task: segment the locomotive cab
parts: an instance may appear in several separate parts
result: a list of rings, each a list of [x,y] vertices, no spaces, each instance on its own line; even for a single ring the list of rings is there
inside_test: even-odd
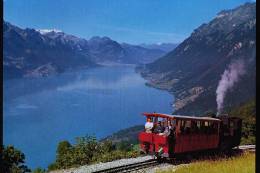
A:
[[[231,117],[227,115],[220,115],[219,118],[221,121],[220,139],[219,148],[222,150],[229,150],[239,145],[240,144],[242,129],[242,119],[235,117]]]

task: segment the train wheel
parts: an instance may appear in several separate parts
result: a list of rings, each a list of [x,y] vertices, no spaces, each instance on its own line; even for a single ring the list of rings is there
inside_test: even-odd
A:
[[[155,157],[158,163],[161,163],[162,162],[162,158],[161,155],[160,155],[157,153],[155,153]]]
[[[164,163],[166,160],[166,158],[164,157],[157,157],[157,162],[160,163]]]
[[[191,162],[193,158],[191,154],[187,154],[185,157],[185,161],[188,163],[190,163]]]

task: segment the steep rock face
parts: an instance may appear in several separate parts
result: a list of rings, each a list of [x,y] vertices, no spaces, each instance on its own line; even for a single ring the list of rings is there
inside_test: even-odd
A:
[[[126,60],[124,56],[124,50],[119,43],[107,37],[99,37],[95,36],[97,37],[92,37],[89,41],[89,46],[92,57],[93,60],[97,62],[108,62],[125,63],[126,61]]]
[[[245,73],[236,85],[227,95],[225,102],[225,107],[230,107],[238,104],[250,98],[255,95],[255,53],[256,49],[255,44],[255,26],[256,22],[255,13],[255,3],[247,3],[232,10],[226,10],[221,12],[211,21],[207,24],[203,24],[193,32],[190,36],[171,52],[154,62],[138,68],[142,75],[150,81],[149,85],[168,90],[176,95],[175,113],[187,113],[185,114],[202,113],[208,110],[216,110],[216,97],[215,93],[217,86],[222,74],[229,64],[236,60],[241,59],[245,64],[246,75]],[[195,88],[200,88],[199,92],[189,92]]]

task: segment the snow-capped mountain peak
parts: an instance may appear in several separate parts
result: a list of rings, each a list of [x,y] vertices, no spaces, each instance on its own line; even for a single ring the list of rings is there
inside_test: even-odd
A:
[[[51,32],[60,33],[63,31],[56,29],[38,29],[39,30],[36,30],[42,34],[46,34]]]

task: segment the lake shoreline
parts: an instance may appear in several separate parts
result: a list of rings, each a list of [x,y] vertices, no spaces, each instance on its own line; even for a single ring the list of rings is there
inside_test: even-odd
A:
[[[141,112],[158,112],[171,113],[171,108],[172,96],[167,92],[159,90],[146,86],[145,81],[140,75],[136,73],[133,66],[110,66],[73,72],[69,72],[43,78],[19,79],[4,81],[4,137],[5,145],[11,144],[25,153],[26,161],[29,167],[34,168],[39,166],[46,167],[54,160],[56,147],[59,142],[63,140],[74,141],[76,136],[94,135],[99,139],[104,138],[122,129],[138,124],[143,124],[145,118],[141,116]],[[99,130],[101,126],[103,130]]]

